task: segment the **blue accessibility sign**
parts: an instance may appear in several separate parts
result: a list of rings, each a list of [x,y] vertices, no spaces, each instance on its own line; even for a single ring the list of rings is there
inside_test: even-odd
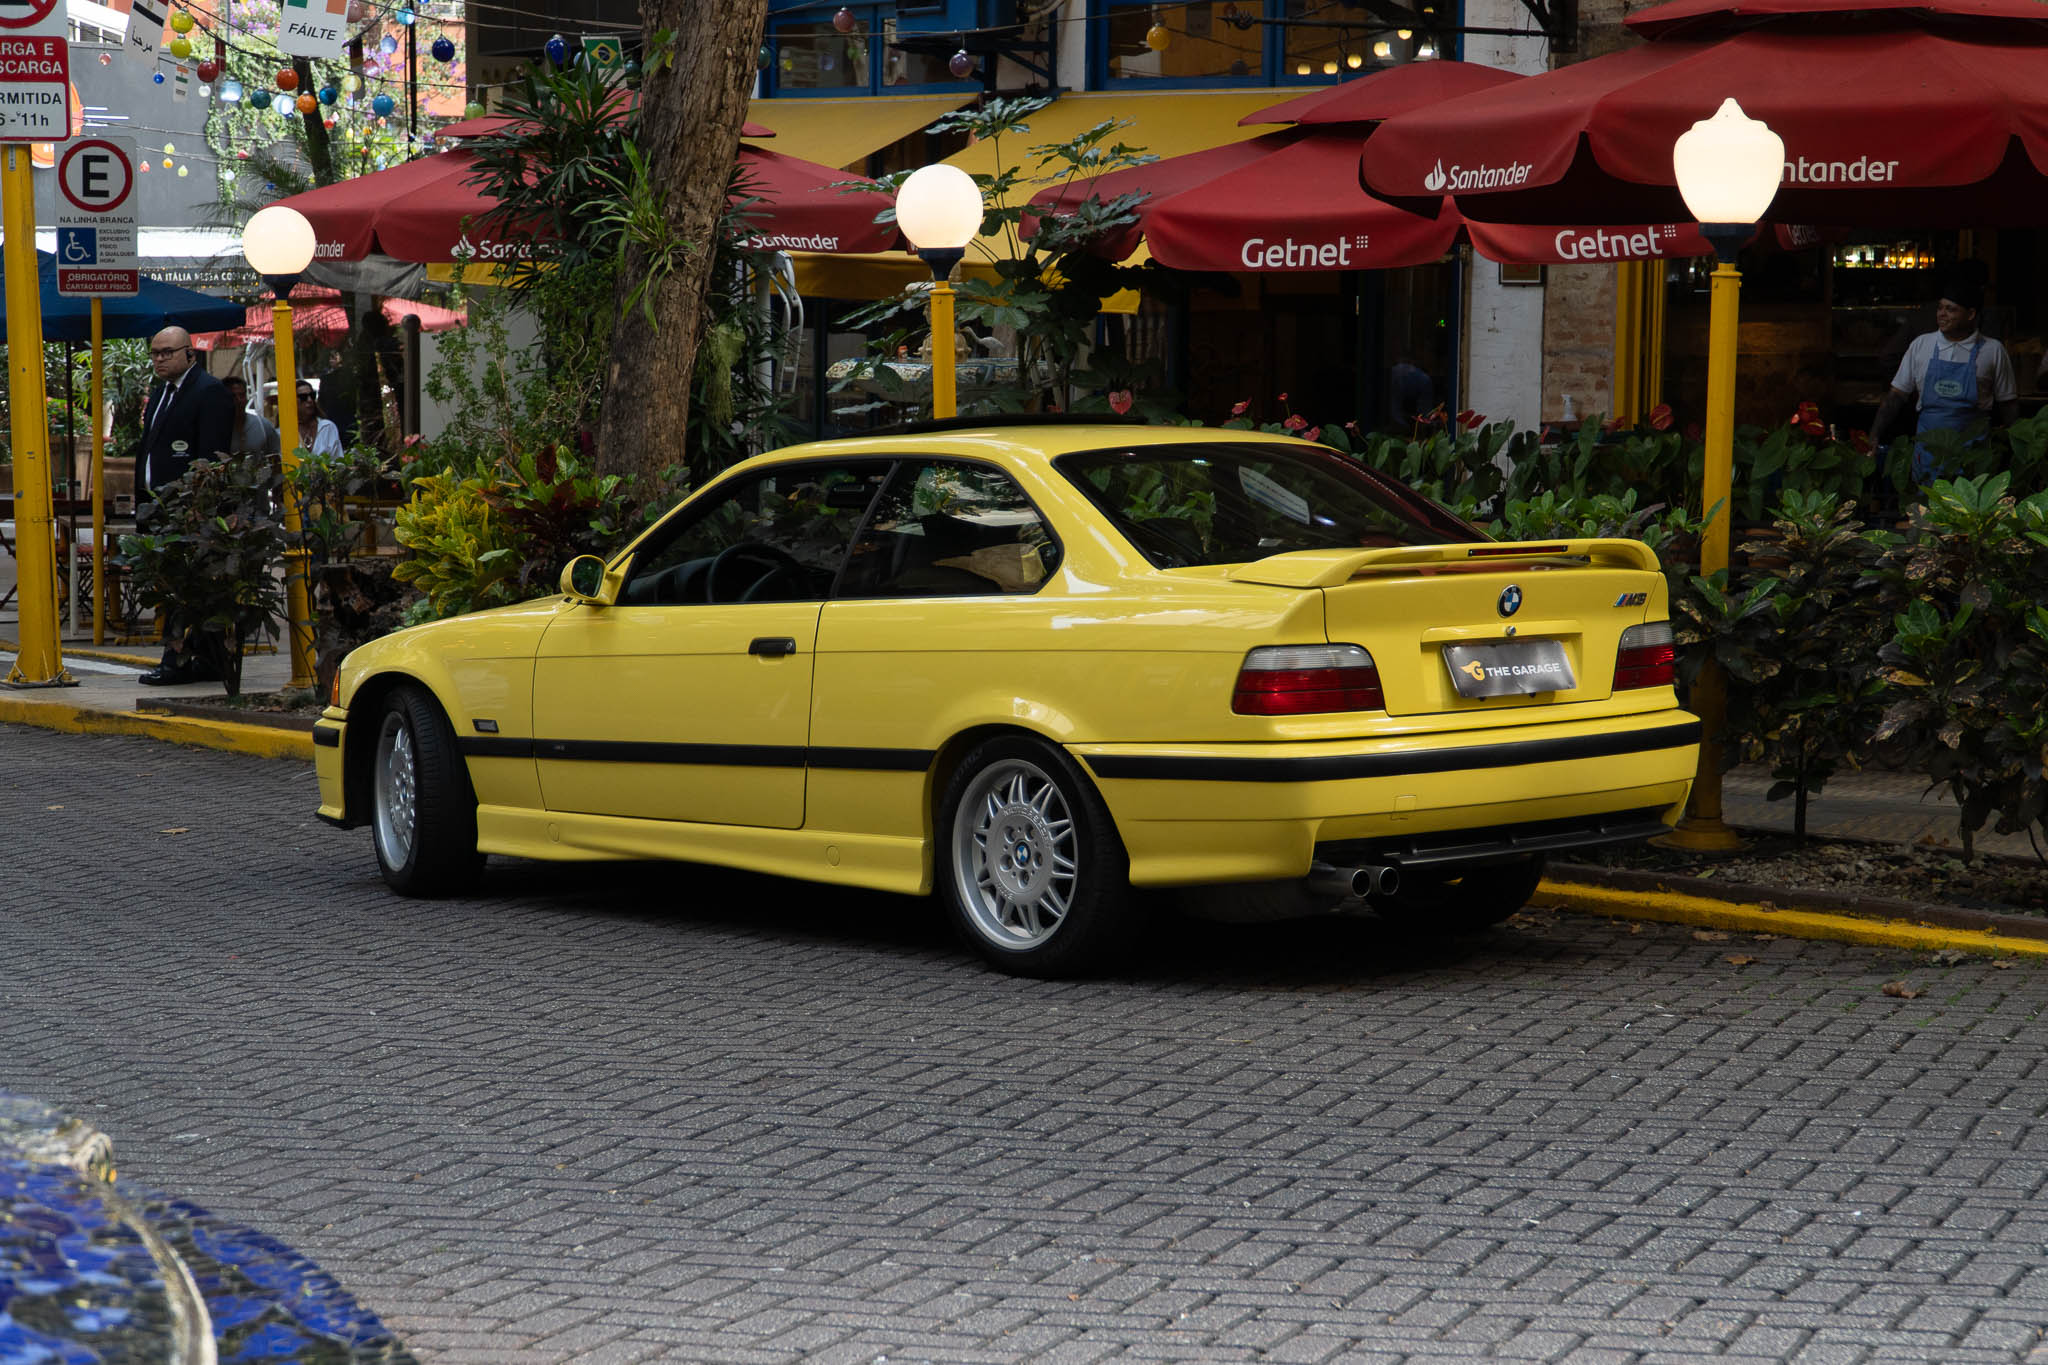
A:
[[[98,229],[90,227],[60,227],[58,231],[58,260],[66,265],[93,265],[98,263]]]

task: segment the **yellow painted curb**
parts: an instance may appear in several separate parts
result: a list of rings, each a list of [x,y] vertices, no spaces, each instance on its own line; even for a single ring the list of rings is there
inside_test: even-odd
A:
[[[2048,939],[2025,938],[1991,932],[1804,910],[1780,909],[1671,892],[1645,892],[1545,879],[1540,884],[1531,904],[1564,908],[1584,913],[1859,944],[1933,951],[1952,950],[2002,957],[2048,958]]]
[[[309,733],[258,725],[175,716],[101,710],[55,701],[28,701],[0,695],[0,722],[10,722],[70,733],[125,734],[267,758],[297,759],[310,762],[314,754]]]
[[[137,666],[145,669],[154,667],[161,662],[160,658],[144,655],[130,654],[93,647],[69,646],[59,642],[59,652],[62,657],[74,657]],[[19,652],[18,642],[0,637],[0,652]]]

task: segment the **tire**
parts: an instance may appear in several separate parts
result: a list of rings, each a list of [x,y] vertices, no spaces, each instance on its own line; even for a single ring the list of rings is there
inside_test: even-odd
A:
[[[989,964],[1006,973],[1047,979],[1096,973],[1117,964],[1134,944],[1141,919],[1128,884],[1128,859],[1110,815],[1091,784],[1068,757],[1053,746],[1031,738],[1005,736],[973,748],[949,782],[941,808],[939,855],[940,889],[961,939]]]
[[[477,849],[476,798],[452,730],[438,703],[420,687],[404,686],[392,691],[377,719],[368,782],[373,843],[383,877],[392,889],[406,896],[437,896],[462,889],[474,883],[485,861]]]
[[[1540,854],[1505,862],[1475,866],[1456,873],[1423,874],[1405,873],[1400,890],[1389,900],[1380,904],[1382,916],[1389,922],[1416,933],[1451,935],[1480,932],[1500,923],[1525,906],[1543,875],[1546,859]]]

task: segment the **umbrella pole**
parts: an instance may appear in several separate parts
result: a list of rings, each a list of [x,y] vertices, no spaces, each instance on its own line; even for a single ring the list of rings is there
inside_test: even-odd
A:
[[[1699,549],[1700,573],[1708,577],[1729,566],[1733,443],[1740,275],[1733,262],[1733,242],[1711,276],[1707,392],[1702,500],[1704,522]],[[1725,851],[1741,847],[1741,840],[1723,819],[1722,764],[1726,733],[1726,679],[1718,663],[1710,658],[1701,669],[1690,698],[1692,708],[1703,720],[1699,762],[1686,814],[1672,832],[1659,840],[1667,845],[1697,851]]]
[[[30,145],[22,143],[0,147],[0,223],[5,229],[0,258],[4,265],[12,440],[20,637],[14,663],[5,678],[9,685],[29,687],[76,685],[62,664],[57,616],[50,449],[43,356],[40,291],[34,242],[35,216]]]
[[[286,298],[287,289],[278,291],[272,311],[272,322],[282,460],[286,484],[282,499],[285,526],[293,546],[285,552],[288,625],[287,632],[292,672],[288,687],[309,690],[317,685],[309,592],[310,551],[299,543],[302,526],[296,490],[292,487],[298,470],[301,435],[298,419],[292,310]]]
[[[96,646],[104,644],[105,624],[105,594],[109,561],[105,521],[104,472],[104,448],[101,431],[103,392],[103,316],[101,299],[96,295],[90,299],[90,366],[89,417],[91,432],[88,461],[94,548],[93,603],[93,641]]]

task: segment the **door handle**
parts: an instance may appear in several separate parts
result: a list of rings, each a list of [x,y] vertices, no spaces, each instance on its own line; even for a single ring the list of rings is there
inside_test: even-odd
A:
[[[796,641],[789,637],[759,637],[751,641],[748,650],[750,654],[770,658],[779,658],[794,654],[797,649]]]

